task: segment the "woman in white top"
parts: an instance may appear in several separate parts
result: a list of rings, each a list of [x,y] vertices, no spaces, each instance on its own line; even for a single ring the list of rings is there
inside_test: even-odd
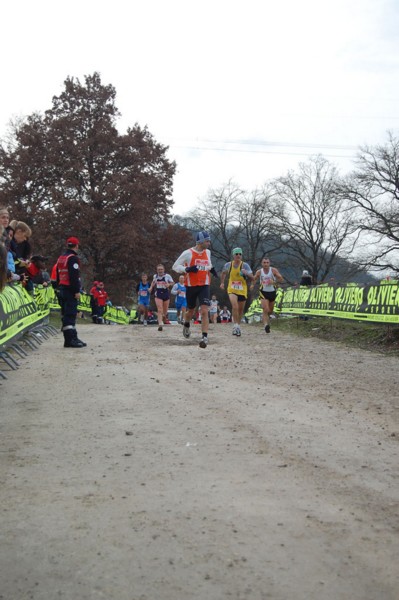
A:
[[[168,312],[170,300],[170,292],[169,288],[174,285],[174,281],[169,274],[165,273],[165,269],[163,264],[157,264],[157,273],[154,275],[153,280],[149,289],[150,293],[151,293],[155,287],[155,303],[157,308],[158,326],[158,331],[163,331],[163,324],[169,324],[168,317]]]
[[[251,285],[251,289],[253,288],[257,280],[259,279],[260,285],[259,289],[261,304],[263,312],[263,324],[265,327],[265,332],[270,334],[270,316],[273,312],[276,295],[276,282],[282,283],[284,281],[282,276],[278,270],[270,265],[270,258],[264,257],[261,262],[262,268],[256,271],[253,282]]]

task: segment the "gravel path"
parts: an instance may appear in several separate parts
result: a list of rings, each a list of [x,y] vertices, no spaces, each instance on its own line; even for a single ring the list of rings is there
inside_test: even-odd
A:
[[[1,428],[1,489],[0,600],[95,600],[399,600],[399,517],[398,446],[399,436],[398,359],[284,334],[276,326],[268,336],[260,326],[244,326],[242,338],[231,337],[231,326],[214,325],[208,349],[198,349],[199,331],[194,325],[192,338],[184,341],[179,326],[165,327],[162,333],[155,327],[129,326],[98,326],[83,324],[78,334],[89,343],[82,350],[63,349],[60,334],[46,341],[0,384]]]

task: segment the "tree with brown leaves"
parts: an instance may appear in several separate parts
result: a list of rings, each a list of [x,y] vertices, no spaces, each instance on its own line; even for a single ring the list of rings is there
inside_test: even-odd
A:
[[[52,106],[44,115],[34,114],[15,124],[8,143],[2,145],[0,153],[0,201],[9,207],[13,217],[26,222],[32,227],[34,251],[56,258],[69,235],[77,236],[81,241],[82,271],[87,287],[93,279],[100,279],[107,282],[107,287],[116,301],[122,302],[135,274],[157,262],[161,251],[163,262],[172,262],[187,240],[187,231],[171,223],[173,179],[177,165],[167,157],[168,148],[158,143],[147,129],[136,124],[121,135],[116,128],[116,121],[120,115],[115,105],[116,92],[112,85],[103,85],[98,73],[85,77],[84,84],[72,77],[66,78],[64,91],[52,99]]]

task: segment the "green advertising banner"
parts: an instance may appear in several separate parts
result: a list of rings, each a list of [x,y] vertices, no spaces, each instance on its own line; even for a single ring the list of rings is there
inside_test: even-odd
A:
[[[37,306],[38,312],[44,317],[48,316],[50,312],[51,305],[54,294],[52,287],[44,287],[39,285],[34,288],[34,299]]]
[[[104,318],[108,321],[114,322],[120,324],[129,324],[129,316],[122,309],[110,306],[107,306]],[[91,313],[91,299],[90,295],[82,293],[80,296],[78,307],[79,311]],[[60,306],[57,299],[55,292],[52,288],[47,288],[49,295],[49,308],[52,310],[60,310]]]
[[[102,317],[107,321],[111,321],[120,324],[129,324],[129,314],[126,314],[123,309],[111,306],[107,306],[105,313]]]
[[[325,285],[310,287],[289,288],[285,290],[279,309],[280,313],[290,314],[324,316],[374,322],[399,323],[399,282],[395,280],[381,282],[375,285],[346,284],[341,286],[333,286]]]
[[[0,294],[0,347],[22,332],[28,329],[43,319],[43,310],[39,310],[34,298],[19,284],[8,284]]]
[[[275,304],[276,314],[309,315],[349,319],[383,323],[399,324],[399,280],[390,280],[371,285],[346,284],[341,286],[320,285],[320,286],[288,288],[284,290],[278,288]],[[49,315],[50,310],[61,310],[52,287],[36,286],[34,298],[19,284],[8,284],[0,294],[0,347],[22,332],[40,322]],[[107,307],[104,317],[107,321],[123,324],[129,324],[129,316],[123,309],[115,307]],[[246,314],[248,319],[262,313],[260,298],[256,298],[251,304]],[[78,309],[91,313],[90,295],[82,294]]]
[[[87,312],[91,312],[91,299],[90,295],[82,293],[81,295],[80,293],[80,298],[78,306],[78,310],[80,311]]]
[[[263,311],[261,305],[260,296],[253,300],[246,313],[245,312],[245,317],[250,320],[256,315],[261,315]],[[279,287],[276,291],[276,296],[274,310],[275,313],[281,313],[281,305],[284,294],[283,290]]]
[[[60,306],[58,302],[57,297],[52,287],[35,286],[34,292],[34,296],[28,293],[19,283],[7,285],[0,294],[0,347],[11,341],[15,337],[40,322],[49,315],[50,310],[60,310]],[[114,307],[107,307],[104,317],[106,320],[120,324],[129,324],[129,316],[123,309]],[[90,296],[82,293],[78,308],[82,311],[91,312],[90,300]]]

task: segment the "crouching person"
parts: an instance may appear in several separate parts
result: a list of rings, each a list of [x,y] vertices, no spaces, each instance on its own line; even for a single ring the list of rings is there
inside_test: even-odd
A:
[[[64,337],[64,347],[81,348],[88,345],[82,341],[78,337],[76,329],[76,321],[78,310],[78,304],[80,297],[81,282],[80,275],[80,262],[77,254],[79,247],[79,240],[75,237],[71,237],[67,239],[67,250],[58,258],[56,266],[58,297],[61,307],[62,329]]]

